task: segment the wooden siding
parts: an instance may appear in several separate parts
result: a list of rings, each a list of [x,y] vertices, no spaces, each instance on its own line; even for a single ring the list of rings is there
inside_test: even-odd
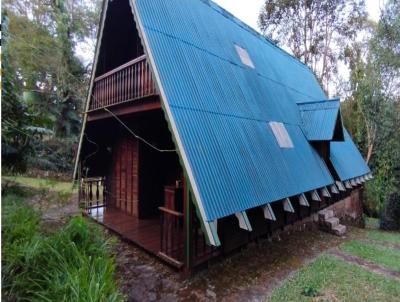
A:
[[[89,111],[95,110],[143,98],[157,94],[150,69],[145,55],[143,55],[120,66],[98,77],[94,80],[94,84]]]

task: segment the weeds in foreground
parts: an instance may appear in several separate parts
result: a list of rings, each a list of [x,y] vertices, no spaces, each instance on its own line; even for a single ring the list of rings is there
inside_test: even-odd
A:
[[[2,289],[4,297],[14,300],[37,301],[123,301],[123,296],[118,292],[114,277],[115,267],[114,260],[110,257],[109,245],[98,226],[91,224],[81,217],[71,219],[63,228],[51,235],[44,235],[41,231],[39,214],[19,197],[15,195],[8,195],[3,200],[2,217],[3,221],[2,232],[3,245],[2,250]]]

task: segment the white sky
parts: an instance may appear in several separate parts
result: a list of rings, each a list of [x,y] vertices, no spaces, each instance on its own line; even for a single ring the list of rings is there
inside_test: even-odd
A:
[[[257,22],[259,13],[262,6],[265,0],[212,0],[234,15],[244,22],[252,27],[257,30],[258,30]],[[384,0],[366,0],[367,10],[370,16],[374,21],[378,21],[379,17],[380,6],[384,6],[383,5]]]

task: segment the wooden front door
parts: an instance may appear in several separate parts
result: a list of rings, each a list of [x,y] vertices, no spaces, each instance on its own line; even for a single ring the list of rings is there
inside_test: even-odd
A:
[[[131,137],[123,136],[116,142],[112,151],[113,154],[112,165],[110,173],[110,183],[111,187],[109,199],[109,204],[116,207],[129,214],[134,216],[138,216],[139,184],[139,154],[138,141]]]

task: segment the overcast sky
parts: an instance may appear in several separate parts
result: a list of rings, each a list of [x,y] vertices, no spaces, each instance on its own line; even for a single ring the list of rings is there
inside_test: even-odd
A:
[[[214,1],[244,22],[252,27],[258,31],[257,22],[258,16],[261,8],[265,0],[212,0]],[[367,10],[372,20],[378,21],[379,17],[380,6],[383,4],[383,0],[366,0]]]

